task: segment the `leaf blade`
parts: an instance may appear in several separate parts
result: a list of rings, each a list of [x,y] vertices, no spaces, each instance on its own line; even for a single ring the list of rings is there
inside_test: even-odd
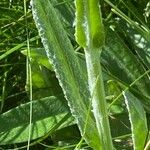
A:
[[[31,140],[38,138],[45,135],[47,133],[55,127],[67,114],[71,116],[69,109],[63,102],[60,97],[51,96],[49,97],[43,98],[39,100],[34,100],[32,106],[33,104],[33,109],[32,116],[33,114],[31,128],[32,133]],[[29,123],[30,111],[30,102],[27,103],[12,109],[0,115],[0,144],[3,145],[13,143],[17,143],[24,142],[28,140],[28,131],[30,127]],[[65,121],[68,120],[67,117]]]
[[[84,137],[87,142],[94,148],[99,148],[99,138],[95,124],[94,119],[93,120],[91,113],[88,117],[87,127],[85,133],[85,122],[87,117],[89,104],[89,93],[87,84],[84,79],[85,76],[83,74],[79,64],[73,48],[68,38],[64,29],[63,28],[62,23],[59,19],[55,10],[50,1],[46,0],[44,1],[40,0],[32,0],[32,3],[33,7],[32,7],[34,19],[35,21],[45,49],[49,60],[52,62],[54,70],[59,81],[59,83],[63,90],[65,96],[68,101],[68,104],[73,115],[75,117],[80,130]],[[92,132],[91,130],[92,127]]]
[[[131,125],[132,134],[132,138],[133,142],[134,150],[139,150],[144,149],[145,144],[148,132],[146,116],[144,109],[142,105],[138,99],[129,92],[127,91],[123,93],[125,100],[125,101],[129,114],[129,118]]]

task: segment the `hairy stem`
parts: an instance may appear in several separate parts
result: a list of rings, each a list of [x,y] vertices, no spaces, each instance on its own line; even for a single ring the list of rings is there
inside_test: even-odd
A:
[[[109,122],[108,117],[107,110],[107,106],[105,98],[104,84],[103,83],[101,66],[99,62],[100,58],[100,52],[97,48],[96,50],[91,47],[93,46],[90,46],[85,49],[85,54],[87,67],[88,77],[89,88],[91,95],[92,99],[92,103],[93,113],[96,121],[96,125],[99,133],[100,138],[101,136],[101,141],[103,149],[104,150],[106,149],[111,150],[113,149],[112,140],[110,132]]]

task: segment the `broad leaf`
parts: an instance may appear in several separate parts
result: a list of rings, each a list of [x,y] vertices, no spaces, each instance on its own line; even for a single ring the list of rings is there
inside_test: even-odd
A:
[[[39,100],[34,100],[32,104],[33,107],[32,112],[31,140],[38,138],[44,135],[50,131],[56,126],[58,127],[56,129],[64,123],[63,127],[67,125],[64,122],[67,121],[70,116],[69,114],[65,121],[63,122],[61,122],[59,126],[58,126],[59,122],[68,114],[70,113],[68,109],[61,99],[64,97],[59,97],[59,98],[52,96],[51,97],[47,97]],[[30,106],[31,102],[24,104],[13,109],[12,109],[5,113],[0,115],[0,143],[1,145],[9,143],[15,143],[24,142],[28,140],[29,125],[30,111]]]
[[[94,148],[98,148],[99,146],[99,141],[100,141],[94,120],[90,114],[88,117],[88,122],[86,119],[88,114],[89,96],[88,87],[84,79],[85,79],[81,69],[80,68],[77,57],[76,58],[75,53],[70,41],[69,40],[65,31],[63,28],[62,23],[59,18],[56,11],[49,0],[32,0],[32,7],[34,19],[38,29],[45,49],[49,60],[52,62],[56,75],[62,88],[69,105],[71,111],[77,122],[81,132],[83,134],[85,130],[86,130],[85,134],[83,135],[87,142]],[[85,127],[86,124],[86,128]]]

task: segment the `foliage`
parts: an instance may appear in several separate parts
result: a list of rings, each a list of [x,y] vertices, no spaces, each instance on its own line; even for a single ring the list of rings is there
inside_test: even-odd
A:
[[[9,1],[3,0],[0,3],[0,33],[1,37],[0,42],[0,109],[1,113],[0,118],[0,144],[1,149],[29,148],[32,149],[76,149],[91,149],[90,147],[96,149],[100,149],[100,139],[95,122],[95,117],[91,111],[92,103],[90,103],[94,96],[88,87],[88,67],[86,70],[86,52],[84,53],[83,47],[85,47],[85,43],[81,43],[86,39],[81,39],[80,47],[76,41],[74,36],[75,32],[73,24],[75,19],[75,8],[73,0],[47,0],[43,1],[33,0],[33,8],[37,12],[31,11],[31,5],[29,0],[24,1],[16,0]],[[100,2],[103,20],[99,20],[104,23],[105,44],[102,48],[101,57],[96,60],[97,64],[101,64],[103,80],[107,104],[107,114],[109,117],[110,128],[114,147],[119,150],[122,149],[148,150],[150,145],[148,132],[150,107],[150,33],[150,10],[149,12],[150,3],[146,0],[130,0],[124,1],[120,0],[105,0]],[[40,38],[32,14],[34,14],[34,18],[40,32]],[[96,40],[100,38],[98,33]],[[96,84],[95,80],[92,84]],[[42,12],[38,13],[39,9]]]

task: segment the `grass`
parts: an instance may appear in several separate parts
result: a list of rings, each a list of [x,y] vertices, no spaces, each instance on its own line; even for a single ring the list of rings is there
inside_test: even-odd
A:
[[[0,2],[0,32],[1,36],[0,43],[0,109],[0,149],[62,149],[66,150],[77,149],[92,149],[97,150],[104,149],[108,149],[148,150],[150,146],[149,138],[150,86],[149,76],[150,68],[150,32],[149,3],[147,0],[131,1],[114,1],[110,0],[100,1],[101,10],[93,8],[93,4],[99,1],[88,1],[92,3],[81,5],[81,1],[76,0],[77,3],[76,8],[73,0],[56,0],[47,0],[43,1],[32,0],[33,6],[31,10],[30,0],[24,1],[17,0],[13,1],[4,0]],[[79,30],[73,26],[75,19],[75,12],[79,13],[79,24],[75,23],[81,28]],[[103,25],[104,37],[99,34],[95,39],[95,35]],[[73,34],[81,29],[82,33],[78,35],[79,41]],[[80,26],[82,22],[87,22],[87,26]],[[104,122],[99,121],[100,118],[104,118]],[[80,4],[82,9],[76,9]],[[100,11],[103,16],[98,16]],[[103,41],[101,45],[97,42]],[[103,130],[107,128],[107,132]],[[103,144],[108,142],[110,144]],[[87,9],[83,12],[86,7]],[[87,31],[89,32],[86,36]]]

